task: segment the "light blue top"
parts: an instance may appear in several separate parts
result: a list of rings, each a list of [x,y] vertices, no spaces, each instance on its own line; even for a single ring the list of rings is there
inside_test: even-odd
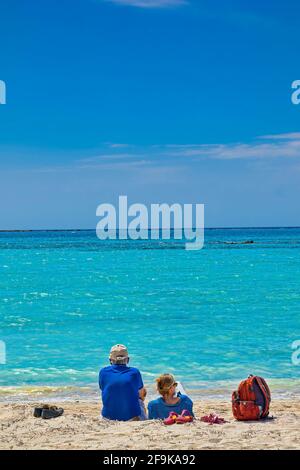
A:
[[[173,405],[166,404],[162,397],[156,399],[149,402],[148,407],[148,415],[149,419],[163,419],[168,417],[170,412],[175,411],[178,415],[185,409],[189,411],[192,416],[194,416],[193,411],[193,402],[188,396],[179,394],[178,395],[180,399],[177,404]]]

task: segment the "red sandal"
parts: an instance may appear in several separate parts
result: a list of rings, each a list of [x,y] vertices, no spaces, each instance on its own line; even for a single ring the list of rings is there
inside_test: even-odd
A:
[[[166,425],[170,425],[175,424],[178,417],[178,414],[175,412],[170,412],[168,418],[165,418],[163,421],[164,424]]]
[[[211,425],[216,424],[225,424],[226,422],[224,419],[212,413],[210,415],[202,416],[200,420],[203,422],[205,422]]]
[[[189,423],[193,421],[193,417],[188,410],[183,410],[181,414],[177,417],[176,422],[178,424],[182,424]]]

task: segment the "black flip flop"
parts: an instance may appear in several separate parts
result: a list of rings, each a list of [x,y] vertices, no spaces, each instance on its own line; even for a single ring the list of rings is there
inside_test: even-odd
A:
[[[36,418],[40,418],[42,415],[42,411],[45,409],[49,409],[49,405],[42,405],[42,407],[35,407],[34,409],[33,416]]]
[[[55,406],[51,406],[51,407],[43,409],[41,415],[42,419],[49,419],[56,418],[60,416],[64,413],[64,409],[62,408],[58,408]]]

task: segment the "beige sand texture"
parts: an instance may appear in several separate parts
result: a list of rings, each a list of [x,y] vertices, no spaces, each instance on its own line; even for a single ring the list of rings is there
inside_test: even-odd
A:
[[[223,425],[209,425],[198,420],[191,424],[165,426],[157,421],[133,422],[122,423],[118,422],[109,422],[99,419],[100,406],[96,403],[76,402],[63,403],[65,410],[64,416],[47,421],[32,416],[33,404],[0,404],[0,449],[82,449],[123,450],[138,449],[153,450],[240,449],[300,449],[300,400],[292,400],[273,401],[270,413],[275,416],[274,420],[258,422],[237,422],[232,418],[230,404],[218,401],[195,401],[195,411],[198,418],[205,414],[215,412],[230,421]]]

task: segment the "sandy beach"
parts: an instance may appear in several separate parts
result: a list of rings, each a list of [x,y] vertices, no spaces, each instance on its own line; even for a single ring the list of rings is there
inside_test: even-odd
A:
[[[180,450],[255,449],[300,449],[300,400],[292,400],[280,400],[272,402],[271,413],[276,419],[259,422],[237,422],[232,418],[230,403],[215,400],[195,401],[196,420],[193,424],[165,426],[158,421],[130,422],[125,423],[115,422],[110,423],[99,419],[100,407],[96,402],[67,402],[60,404],[65,408],[65,413],[62,417],[48,421],[34,418],[32,414],[33,404],[0,403],[0,449],[80,449],[118,450],[143,449]],[[229,421],[223,425],[209,425],[198,420],[201,416],[214,411]]]

